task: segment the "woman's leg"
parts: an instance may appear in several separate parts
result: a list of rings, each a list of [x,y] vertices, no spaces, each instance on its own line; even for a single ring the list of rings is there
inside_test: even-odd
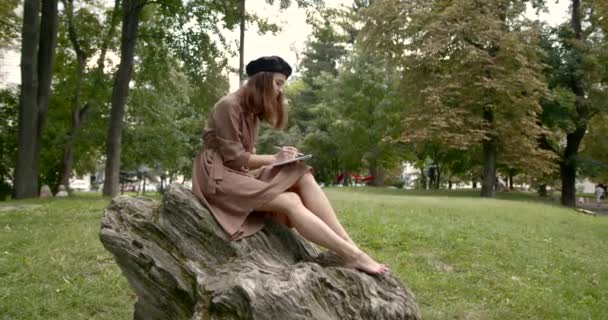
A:
[[[305,207],[307,208],[327,224],[334,232],[347,241],[354,245],[356,245],[339,222],[333,209],[328,199],[325,194],[314,179],[313,175],[309,172],[299,179],[294,186],[296,191],[299,195]]]
[[[336,253],[345,260],[346,265],[363,271],[372,274],[378,274],[386,272],[389,268],[378,263],[355,246],[338,235],[325,223],[318,217],[306,208],[297,194],[292,192],[286,192],[281,194],[271,201],[256,209],[256,211],[277,212],[281,212],[287,214],[289,219],[296,229],[305,239],[329,249]]]

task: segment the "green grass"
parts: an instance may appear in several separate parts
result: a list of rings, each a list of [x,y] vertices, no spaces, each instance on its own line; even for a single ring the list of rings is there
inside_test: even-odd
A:
[[[340,218],[353,237],[377,259],[389,264],[400,279],[407,283],[414,292],[425,319],[606,319],[608,302],[608,220],[604,217],[595,218],[576,214],[574,210],[562,208],[529,195],[513,193],[501,194],[499,200],[474,198],[472,192],[432,192],[356,188],[352,189],[326,189],[327,193],[338,210]]]
[[[374,188],[327,188],[326,192],[337,210],[339,217],[355,240],[375,258],[390,265],[393,272],[413,290],[425,319],[607,319],[608,298],[608,217],[593,217],[576,214],[573,210],[561,208],[532,195],[515,193],[500,194],[499,199],[479,199],[476,191],[410,191]],[[104,250],[98,238],[100,217],[109,200],[95,196],[80,194],[72,198],[1,202],[0,206],[39,205],[39,207],[0,212],[0,320],[11,319],[130,319],[135,298],[128,284],[110,254]]]
[[[63,199],[49,199],[5,202],[0,205],[41,205],[41,207],[6,212],[0,211],[0,293],[0,319],[128,319],[132,318],[133,305],[135,297],[112,257],[101,245],[98,235],[102,210],[110,200],[99,197],[81,196],[75,198]]]

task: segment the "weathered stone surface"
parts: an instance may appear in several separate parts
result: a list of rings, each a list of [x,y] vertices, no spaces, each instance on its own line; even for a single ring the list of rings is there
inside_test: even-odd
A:
[[[224,232],[209,213],[194,197],[190,191],[177,184],[170,186],[161,203],[145,198],[116,197],[103,213],[100,235],[103,245],[112,253],[137,295],[134,318],[147,320],[162,319],[279,319],[283,320],[308,319],[420,319],[419,312],[412,293],[391,275],[371,276],[353,269],[342,267],[338,258],[329,252],[321,253],[294,232],[279,224],[269,221],[264,229],[255,235],[240,241],[229,241]]]

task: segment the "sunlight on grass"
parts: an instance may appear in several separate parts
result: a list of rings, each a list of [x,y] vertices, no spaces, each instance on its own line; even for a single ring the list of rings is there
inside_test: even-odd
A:
[[[605,307],[608,303],[608,218],[584,216],[529,195],[519,194],[501,194],[499,199],[479,199],[475,192],[457,191],[426,192],[371,188],[327,188],[326,192],[334,205],[340,219],[355,240],[373,256],[391,266],[393,272],[414,291],[425,319],[600,319],[605,316]],[[1,202],[0,207],[0,313],[4,319],[131,319],[135,297],[112,257],[102,246],[98,237],[100,217],[110,199],[80,194],[73,198]]]

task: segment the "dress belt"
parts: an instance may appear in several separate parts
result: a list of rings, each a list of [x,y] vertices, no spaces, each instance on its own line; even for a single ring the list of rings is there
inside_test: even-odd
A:
[[[206,152],[211,152],[211,162],[210,175],[207,184],[208,190],[211,194],[215,194],[218,186],[220,182],[223,178],[223,170],[224,172],[223,163],[223,159],[220,153],[215,149],[211,149]]]

